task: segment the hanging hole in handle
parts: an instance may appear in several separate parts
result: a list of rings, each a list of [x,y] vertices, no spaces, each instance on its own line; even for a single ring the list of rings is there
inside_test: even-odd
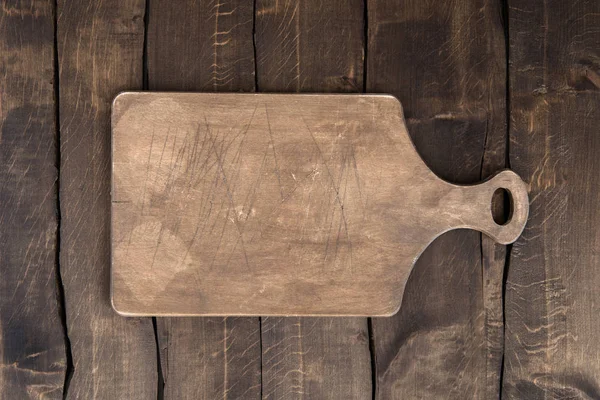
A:
[[[514,206],[512,193],[507,189],[503,188],[499,188],[494,191],[492,196],[491,207],[491,211],[493,219],[495,223],[502,226],[507,224],[512,220]]]

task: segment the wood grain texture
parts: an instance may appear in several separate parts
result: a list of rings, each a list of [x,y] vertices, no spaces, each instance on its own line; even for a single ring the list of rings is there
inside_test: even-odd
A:
[[[502,166],[503,143],[506,134],[504,69],[505,61],[499,4],[482,1],[450,1],[439,7],[434,2],[372,0],[367,3],[369,35],[367,58],[367,90],[389,92],[396,95],[404,105],[408,128],[420,154],[436,174],[452,181],[467,183],[481,179]],[[482,272],[482,254],[486,271],[501,266],[496,255],[480,247],[480,235],[473,232],[450,232],[436,240],[417,262],[406,288],[404,302],[398,315],[390,319],[373,320],[376,363],[377,395],[378,399],[445,398],[485,398],[500,379],[500,356],[497,345],[500,341],[498,291],[483,290],[482,281],[489,288],[499,287],[501,274],[494,276]]]
[[[368,330],[365,318],[298,318],[262,317],[263,366],[263,399],[367,399],[372,397]]]
[[[110,256],[109,237],[110,215],[110,103],[120,90],[142,87],[142,73],[144,0],[71,1],[58,0],[58,50],[60,73],[60,113],[61,147],[60,191],[61,207],[61,239],[60,262],[65,294],[68,331],[71,343],[74,368],[68,391],[68,397],[76,399],[156,399],[157,385],[156,345],[151,319],[125,319],[115,314],[109,303],[109,272]]]
[[[416,259],[435,238],[448,230],[467,228],[483,231],[501,243],[510,243],[518,237],[527,218],[528,200],[523,182],[513,173],[505,170],[480,185],[458,186],[439,179],[428,169],[414,149],[403,120],[401,106],[394,97],[383,95],[293,95],[166,93],[125,92],[114,99],[112,117],[112,299],[115,309],[125,315],[391,315],[399,309],[405,283]],[[492,220],[491,199],[497,188],[507,188],[513,196],[512,219],[503,226]]]
[[[481,165],[481,179],[491,176],[497,171],[510,166],[508,160],[508,145],[507,80],[507,44],[505,35],[507,23],[504,11],[505,4],[501,2],[485,2],[482,16],[487,26],[486,36],[488,43],[485,57],[489,58],[486,62],[490,75],[488,99],[489,121],[485,133],[485,145]],[[485,364],[485,385],[482,398],[489,399],[501,397],[502,371],[504,356],[504,294],[507,260],[507,246],[497,243],[487,235],[481,234],[481,245],[483,314],[483,332]],[[492,214],[500,221],[506,220],[510,215],[510,200],[500,195],[496,197],[492,205]]]
[[[53,92],[53,10],[51,1],[24,1],[20,2],[3,2],[0,12],[0,278],[0,399],[57,399],[62,397],[66,366],[64,335],[60,320],[56,270],[57,230],[56,199],[58,175],[56,165],[57,146]]]
[[[531,220],[521,240],[514,244],[511,255],[506,292],[506,348],[503,396],[509,399],[585,399],[600,398],[600,348],[598,344],[599,318],[598,285],[600,281],[600,266],[598,255],[600,244],[600,211],[599,207],[600,179],[597,172],[600,168],[598,124],[600,112],[600,3],[596,1],[563,2],[550,0],[542,3],[523,0],[510,0],[509,4],[511,65],[510,72],[511,103],[510,156],[512,166],[524,175],[529,183],[532,202]]]
[[[255,91],[253,37],[253,3],[246,1],[206,1],[180,0],[167,2],[150,0],[147,47],[148,55],[148,87],[153,90],[198,91]],[[166,399],[225,398],[258,399],[261,395],[261,362],[260,323],[258,318],[157,318],[158,336],[160,347],[161,365],[165,384],[164,393]]]
[[[194,0],[156,1],[150,1],[147,50],[148,60],[149,90],[189,91],[255,91],[254,73],[253,28],[253,2],[238,0],[221,1],[215,0],[198,1]]]
[[[216,318],[157,318],[163,374],[165,384],[164,399],[259,399],[261,391],[260,362],[260,330],[257,318],[238,318],[234,317]]]
[[[301,2],[262,0],[256,3],[255,26],[256,55],[258,91],[362,92],[363,88],[364,40],[364,1]],[[370,398],[372,391],[367,319],[361,318],[314,318],[290,317],[286,318],[263,318],[262,323],[263,398],[336,398],[357,399]]]
[[[363,88],[363,50],[364,2],[357,0],[345,0],[327,1],[257,0],[256,9],[256,60],[258,89],[267,92],[361,92]]]

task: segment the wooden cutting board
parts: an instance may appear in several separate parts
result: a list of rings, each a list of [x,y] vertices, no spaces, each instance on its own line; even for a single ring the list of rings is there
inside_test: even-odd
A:
[[[446,231],[459,228],[477,229],[504,244],[513,242],[522,233],[528,214],[528,198],[525,183],[514,173],[506,170],[478,185],[460,186],[445,182],[432,173],[418,155],[408,135],[400,103],[393,96],[379,95],[216,94],[128,92],[119,95],[114,101],[112,119],[112,300],[115,310],[124,315],[392,315],[399,309],[407,279],[417,258],[434,239]],[[511,196],[511,217],[505,225],[496,224],[491,215],[491,197],[498,188],[505,188]]]

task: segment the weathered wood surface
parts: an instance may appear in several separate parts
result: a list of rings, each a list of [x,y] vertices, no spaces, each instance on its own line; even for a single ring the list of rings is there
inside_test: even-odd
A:
[[[500,4],[475,0],[446,2],[442,8],[436,2],[372,0],[368,2],[367,91],[385,91],[396,95],[403,103],[409,131],[420,154],[436,174],[452,181],[464,183],[476,182],[502,166],[505,125],[504,68],[505,64]],[[501,356],[498,351],[501,330],[496,327],[500,320],[499,290],[483,292],[482,281],[488,289],[500,284],[496,275],[484,280],[482,269],[482,254],[486,271],[503,266],[480,248],[481,235],[474,232],[448,232],[438,239],[421,255],[407,284],[404,303],[398,315],[389,319],[373,319],[373,332],[375,351],[376,394],[378,399],[437,398],[490,398],[490,388],[497,388],[500,377]],[[495,312],[490,320],[485,316],[485,309]]]
[[[511,122],[510,133],[510,165],[524,175],[529,183],[532,201],[531,219],[523,236],[512,248],[506,290],[506,345],[503,395],[508,399],[600,399],[600,350],[598,335],[600,328],[598,290],[600,279],[600,264],[598,256],[600,245],[599,159],[600,143],[599,126],[600,114],[600,3],[596,1],[566,2],[551,0],[542,3],[524,0],[509,0]]]
[[[152,339],[151,324],[145,320],[134,328],[107,309],[108,283],[106,222],[108,218],[107,148],[109,100],[118,90],[142,88],[144,2],[150,6],[147,44],[149,87],[157,90],[292,91],[390,91],[402,100],[417,147],[436,174],[463,183],[475,182],[505,166],[505,57],[500,6],[509,14],[511,118],[510,166],[531,182],[533,204],[530,228],[512,250],[507,289],[507,347],[503,394],[506,398],[599,398],[597,315],[597,176],[595,122],[598,118],[598,3],[594,1],[448,1],[441,8],[437,2],[368,0],[366,5],[340,1],[312,2],[288,2],[257,0],[252,17],[253,2],[171,1],[59,1],[57,17],[60,76],[69,86],[60,93],[62,125],[74,134],[61,134],[61,178],[62,226],[60,266],[66,268],[65,298],[76,367],[68,398],[154,398],[156,383],[154,343],[149,346],[152,358],[139,345]],[[48,93],[53,71],[48,52],[52,45],[51,1],[2,1],[0,102],[2,111],[1,163],[17,160],[0,173],[2,229],[0,255],[3,283],[0,288],[1,334],[0,398],[60,397],[68,356],[63,351],[63,332],[60,324],[51,257],[53,238],[50,205],[59,199],[37,196],[51,187],[53,158],[52,96]],[[504,264],[504,250],[477,234],[456,231],[436,240],[417,266],[418,277],[409,282],[406,298],[412,298],[405,316],[373,323],[378,398],[498,398],[502,349],[501,269]],[[264,318],[261,333],[250,333],[247,342],[230,332],[234,320],[227,319],[228,338],[236,338],[224,361],[224,353],[209,353],[223,343],[225,324],[211,329],[198,327],[209,319],[178,320],[157,320],[164,373],[173,385],[165,387],[165,397],[236,397],[240,382],[229,392],[207,389],[234,385],[240,355],[260,357],[248,344],[262,343],[262,395],[271,398],[369,398],[366,379],[356,380],[363,372],[363,342],[349,346],[364,335],[364,319],[337,328],[340,319]],[[236,8],[236,23],[220,18],[216,26],[233,29],[214,69],[202,45],[215,46],[215,38],[199,39],[216,31],[215,6],[225,14]],[[357,17],[366,10],[368,41],[358,44]],[[236,24],[254,18],[257,59],[251,56],[252,23]],[[24,132],[17,142],[7,140],[7,132]],[[261,398],[260,387],[247,392],[245,398]],[[367,69],[360,69],[362,47],[366,50]],[[12,171],[26,172],[22,179],[10,181]],[[250,63],[257,62],[256,89]],[[10,196],[20,190],[19,209]],[[367,87],[360,87],[361,76],[367,76]],[[209,354],[199,363],[194,354]],[[26,275],[17,266],[30,265]],[[14,364],[19,353],[26,362]],[[146,390],[136,390],[147,379]],[[293,392],[302,383],[302,394]]]
[[[262,377],[263,399],[311,399],[315,398],[332,399],[368,399],[372,397],[369,340],[366,318],[352,318],[262,317],[263,368]]]
[[[58,173],[56,168],[57,140],[55,128],[55,108],[53,88],[53,21],[51,1],[24,1],[3,3],[0,12],[0,281],[0,399],[58,398],[62,395],[66,368],[65,343],[59,310],[56,268],[57,234],[56,198]]]
[[[215,399],[219,398],[246,399],[259,399],[261,394],[260,330],[257,318],[214,317],[208,318],[157,318],[157,322],[164,382],[164,399]]]
[[[222,2],[214,0],[186,0],[162,1],[150,0],[148,14],[148,36],[147,45],[148,65],[148,86],[149,90],[174,91],[218,91],[222,92],[255,91],[253,36],[253,6],[251,1],[237,0]]]
[[[115,314],[110,305],[109,286],[110,248],[109,244],[110,208],[110,104],[115,95],[123,89],[141,88],[143,71],[144,0],[78,1],[59,0],[57,9],[58,25],[57,43],[60,74],[60,134],[61,142],[60,189],[61,227],[60,269],[64,285],[67,323],[73,359],[72,377],[68,383],[68,397],[75,399],[156,399],[157,386],[156,347],[152,324],[149,318],[125,319]]]
[[[150,1],[148,10],[147,69],[148,88],[152,90],[191,91],[255,91],[253,37],[253,2],[236,0],[226,2],[214,1],[178,0],[174,1]],[[157,318],[157,330],[162,372],[164,380],[164,395],[166,399],[226,398],[257,399],[261,397],[261,346],[260,322],[258,318]]]
[[[364,0],[336,0],[324,2],[284,0],[256,0],[256,57],[258,90],[266,92],[363,92],[364,10]]]
[[[270,0],[256,2],[255,25],[256,58],[258,91],[359,92],[363,90],[364,73],[364,2],[360,0],[317,2],[301,2]],[[262,391],[264,399],[293,398],[330,398],[363,399],[370,398],[372,392],[371,359],[367,318],[312,318],[291,317],[287,318],[262,318]]]

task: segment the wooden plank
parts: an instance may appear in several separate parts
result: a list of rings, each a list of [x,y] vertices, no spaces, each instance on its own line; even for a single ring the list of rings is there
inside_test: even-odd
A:
[[[369,399],[372,395],[368,329],[364,318],[335,318],[263,317],[262,323],[263,367],[263,399],[307,399],[320,398]]]
[[[482,390],[484,399],[498,398],[501,394],[502,368],[504,356],[504,288],[507,260],[507,246],[499,244],[484,233],[481,237],[483,308],[483,332],[485,364],[485,386]],[[490,48],[488,52],[490,73],[493,78],[490,84],[490,96],[493,113],[489,129],[486,129],[486,139],[481,168],[481,179],[488,177],[498,170],[509,167],[507,151],[508,132],[507,97],[507,64],[506,51],[508,44],[505,37],[506,25],[504,9],[505,3],[500,2],[488,6],[485,13],[486,24],[491,24],[488,35]],[[507,221],[510,215],[510,200],[502,195],[493,199],[491,211],[496,221]]]
[[[151,90],[238,91],[253,91],[255,87],[254,77],[253,26],[253,2],[237,0],[227,2],[211,1],[178,0],[169,2],[150,0],[147,49],[148,53],[148,86]],[[233,398],[256,399],[261,397],[260,327],[258,318],[157,318],[157,323],[163,374],[165,384],[164,393],[166,399],[195,398]]]
[[[357,0],[338,0],[318,3],[305,1],[299,2],[288,0],[257,0],[256,9],[256,49],[258,90],[268,92],[363,92],[364,12],[364,2]]]
[[[361,1],[297,2],[288,1],[260,0],[256,3],[256,55],[258,91],[362,92],[363,88],[363,39],[364,9]],[[314,319],[306,318],[265,318],[262,322],[262,337],[263,399],[290,398],[370,398],[372,390],[367,320],[363,318]]]
[[[215,1],[177,0],[167,2],[150,0],[147,49],[148,55],[148,84],[150,90],[175,91],[255,91],[254,75],[253,26],[253,5],[247,1],[233,0],[226,2]]]
[[[257,318],[216,317],[204,318],[184,317],[180,318],[157,318],[164,383],[164,399],[204,399],[221,398],[244,399],[259,399],[261,391],[260,358],[260,330]]]
[[[370,0],[368,6],[367,91],[391,92],[403,103],[409,131],[419,152],[435,173],[453,182],[467,183],[476,181],[501,164],[489,151],[503,152],[501,144],[505,139],[504,52],[500,5],[478,0],[446,2],[442,8],[433,2],[412,1]],[[488,329],[484,309],[499,309],[493,292],[483,292],[481,235],[473,232],[459,231],[445,234],[433,243],[422,255],[415,267],[407,285],[403,304],[398,315],[389,319],[373,319],[377,383],[376,394],[379,399],[436,398],[485,398],[489,385],[498,386],[500,356],[497,348],[499,329]],[[484,253],[484,263],[495,259]],[[498,312],[490,322],[498,323]],[[486,275],[486,281],[499,278]]]
[[[102,2],[58,0],[58,52],[60,72],[60,122],[61,144],[60,193],[61,205],[61,238],[60,261],[65,293],[68,332],[72,348],[73,374],[68,390],[69,397],[90,399],[155,398],[157,393],[156,344],[151,320],[147,318],[122,318],[111,309],[109,298],[109,270],[110,256],[109,239],[110,203],[110,105],[115,95],[121,90],[141,87],[144,27],[144,0],[107,0]]]
[[[66,367],[64,335],[60,320],[56,270],[57,232],[56,198],[58,173],[56,168],[57,146],[53,81],[53,12],[52,1],[24,1],[3,3],[0,13],[0,138],[0,285],[0,399],[60,398],[62,394]]]
[[[506,291],[506,347],[503,397],[537,399],[600,398],[600,348],[598,344],[599,320],[597,294],[600,277],[598,250],[600,246],[600,210],[599,206],[600,178],[596,171],[600,170],[598,123],[600,116],[600,2],[591,0],[578,2],[509,0],[511,122],[510,137],[510,159],[512,167],[523,174],[530,185],[531,217],[523,237],[512,248]]]

